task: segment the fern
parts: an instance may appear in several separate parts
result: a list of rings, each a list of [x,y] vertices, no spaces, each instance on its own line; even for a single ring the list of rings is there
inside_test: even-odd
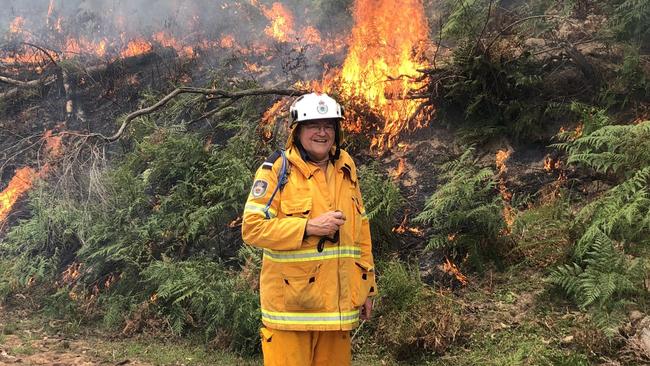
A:
[[[440,168],[441,173],[440,177],[444,182],[426,201],[424,209],[413,221],[428,224],[433,230],[427,248],[432,249],[450,248],[460,252],[468,252],[478,268],[484,257],[498,257],[498,250],[495,250],[501,242],[500,233],[505,226],[501,213],[503,206],[496,189],[496,182],[492,169],[479,167],[474,155],[474,148],[469,148],[457,159],[444,164]]]
[[[256,292],[239,277],[216,263],[204,260],[189,260],[184,262],[157,261],[147,268],[143,273],[145,280],[153,287],[158,299],[161,310],[168,321],[174,334],[183,334],[191,326],[203,328],[206,339],[212,339],[218,334],[230,339],[229,348],[244,353],[255,353],[257,349],[259,322],[259,298]]]
[[[601,308],[609,305],[613,302],[613,298],[619,295],[640,293],[643,289],[637,285],[644,278],[644,270],[641,260],[637,259],[629,261],[615,246],[612,240],[603,232],[592,228],[594,232],[589,236],[593,241],[590,246],[590,250],[584,255],[582,264],[574,263],[562,266],[553,271],[550,277],[551,282],[558,285],[574,298],[579,306],[584,309],[593,304]]]
[[[364,165],[359,167],[359,178],[367,216],[370,221],[371,231],[373,239],[373,247],[379,253],[386,249],[396,249],[395,245],[396,239],[391,229],[395,220],[395,214],[399,211],[405,202],[396,184],[382,175],[377,164]]]
[[[646,296],[643,282],[646,272],[644,259],[633,256],[642,253],[650,242],[650,166],[650,121],[632,125],[610,125],[602,112],[595,115],[603,122],[603,126],[574,140],[570,140],[554,145],[568,153],[568,162],[609,176],[610,181],[618,182],[609,191],[583,207],[576,215],[574,223],[578,233],[573,252],[573,263],[559,267],[551,274],[550,279],[572,297],[582,309],[593,308],[601,319],[613,319],[611,314],[631,297]]]

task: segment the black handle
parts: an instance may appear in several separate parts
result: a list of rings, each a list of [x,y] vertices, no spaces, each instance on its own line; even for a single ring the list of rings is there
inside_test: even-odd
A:
[[[327,241],[334,243],[338,243],[340,236],[340,232],[337,230],[332,238],[325,236],[321,237],[318,243],[317,247],[318,253],[323,252],[325,244],[326,240]]]

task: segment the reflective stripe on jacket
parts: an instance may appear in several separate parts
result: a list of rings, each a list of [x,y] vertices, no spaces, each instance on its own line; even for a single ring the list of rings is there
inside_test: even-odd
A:
[[[262,321],[268,328],[286,330],[351,330],[359,323],[359,308],[369,296],[376,295],[376,287],[369,226],[357,179],[356,166],[345,150],[329,169],[334,169],[334,189],[327,184],[326,177],[317,166],[304,162],[295,148],[291,148],[286,152],[290,168],[287,185],[277,192],[268,209],[268,217],[265,209],[278,183],[278,173],[282,163],[280,157],[273,164],[265,163],[257,171],[254,184],[244,210],[242,230],[244,243],[264,249],[260,286]],[[318,252],[317,247],[320,237],[304,237],[307,220],[332,210],[341,210],[346,217],[345,224],[340,226],[339,243],[326,242],[322,252]],[[330,199],[330,192],[335,192],[335,199]]]

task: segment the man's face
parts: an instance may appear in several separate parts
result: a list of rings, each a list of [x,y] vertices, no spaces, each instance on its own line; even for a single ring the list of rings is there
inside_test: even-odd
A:
[[[312,159],[316,161],[321,161],[326,159],[335,141],[335,126],[336,120],[330,119],[321,119],[302,122],[300,128],[298,137],[301,144]]]

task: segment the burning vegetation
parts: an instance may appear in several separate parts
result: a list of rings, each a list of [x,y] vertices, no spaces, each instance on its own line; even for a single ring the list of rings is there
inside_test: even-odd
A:
[[[576,332],[606,339],[607,328],[628,337],[601,350],[585,340],[571,348],[557,340],[557,323],[534,332],[535,347],[542,347],[539,358],[522,345],[515,355],[530,355],[520,363],[593,361],[602,356],[645,363],[635,330],[640,321],[620,329],[629,308],[648,313],[646,278],[650,169],[648,165],[650,67],[646,56],[650,34],[638,25],[650,20],[649,12],[632,1],[578,2],[446,2],[371,0],[302,2],[294,1],[231,0],[134,2],[30,0],[16,3],[0,16],[0,254],[0,269],[9,268],[0,279],[0,302],[40,291],[52,305],[85,318],[98,317],[120,334],[130,335],[150,329],[182,335],[199,331],[214,346],[243,354],[257,353],[259,252],[241,245],[242,210],[255,168],[276,148],[284,146],[288,130],[288,107],[297,95],[310,91],[327,92],[347,107],[343,124],[345,148],[355,156],[366,213],[370,220],[380,288],[374,326],[361,328],[355,339],[357,349],[382,349],[397,362],[442,357],[455,365],[488,363],[500,353],[482,350],[529,341],[518,329],[537,329],[533,296],[563,291],[566,297],[553,299],[585,318],[567,320],[566,313],[548,309],[548,321],[575,322]],[[612,320],[604,326],[587,318]]]

